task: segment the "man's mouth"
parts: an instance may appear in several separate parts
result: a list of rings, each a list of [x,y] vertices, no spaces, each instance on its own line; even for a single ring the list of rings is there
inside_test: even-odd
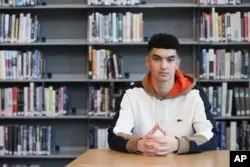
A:
[[[166,72],[160,72],[160,75],[168,75],[168,73]]]

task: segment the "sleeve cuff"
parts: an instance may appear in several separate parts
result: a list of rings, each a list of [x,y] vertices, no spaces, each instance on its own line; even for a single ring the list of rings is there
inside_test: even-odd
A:
[[[179,140],[179,145],[178,149],[177,154],[187,153],[189,150],[189,139],[186,137],[182,137],[178,138]]]
[[[140,153],[138,150],[138,141],[142,138],[135,138],[128,140],[128,141],[126,145],[126,148],[128,152],[139,153]]]
[[[127,140],[126,146],[126,150],[129,152],[139,153],[138,152],[137,147],[138,141],[142,138],[138,137],[137,137],[133,135],[129,135],[122,133],[118,133],[117,135],[122,137],[126,140]]]

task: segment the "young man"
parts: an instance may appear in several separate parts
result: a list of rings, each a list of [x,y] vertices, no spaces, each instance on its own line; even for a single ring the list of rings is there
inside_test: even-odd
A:
[[[133,87],[127,89],[124,93],[119,104],[120,109],[115,117],[112,125],[108,131],[108,139],[109,147],[114,150],[125,152],[141,153],[149,155],[166,155],[170,153],[196,153],[211,150],[215,150],[217,146],[216,125],[210,112],[211,106],[205,93],[196,83],[195,79],[183,73],[179,69],[180,64],[179,45],[178,39],[172,35],[159,33],[153,36],[148,43],[148,54],[146,57],[146,65],[149,71],[141,82],[136,83]]]

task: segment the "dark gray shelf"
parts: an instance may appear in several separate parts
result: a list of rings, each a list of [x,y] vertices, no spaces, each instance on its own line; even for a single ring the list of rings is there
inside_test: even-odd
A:
[[[244,4],[230,5],[225,5],[227,4],[223,5],[198,5],[198,8],[249,8],[250,7],[250,3],[242,3]]]
[[[88,116],[88,119],[91,120],[111,120],[114,118],[110,116]]]
[[[69,46],[70,45],[88,45],[88,44],[85,39],[62,39],[64,38],[60,39],[50,39],[48,38],[47,37],[46,42],[41,42],[25,43],[0,43],[0,46],[44,46],[65,45]]]
[[[22,82],[20,83],[25,82],[23,83],[28,82],[87,82],[88,80],[86,75],[82,74],[52,74],[52,78],[50,79],[51,78],[45,79],[12,79],[4,80],[0,80],[0,82]]]
[[[126,79],[88,79],[86,74],[53,74],[53,78],[49,79],[12,79],[0,80],[0,83],[14,83],[18,82],[22,83],[33,82],[46,82],[50,83],[55,82],[53,83],[62,82],[66,83],[69,82],[106,82],[134,82],[142,80],[145,74],[130,74],[130,78]]]
[[[118,45],[116,46],[123,45],[147,45],[147,42],[117,42],[113,43],[101,42],[89,42],[85,39],[68,39],[70,38],[64,39],[48,39],[50,38],[46,39],[46,42],[42,42],[24,43],[0,43],[0,46],[42,46],[67,45],[67,46],[72,45],[93,45],[108,46],[112,45],[113,46]],[[183,38],[185,39],[180,39],[180,44],[185,45],[194,45],[198,44],[198,42],[192,39],[187,39]]]
[[[86,46],[91,45],[96,46],[94,45],[103,46],[127,46],[142,45],[147,45],[147,43],[146,41],[138,42],[117,42],[113,43],[103,42],[89,42],[85,39],[73,39],[68,38],[64,39],[48,39],[50,38],[46,39],[46,42],[42,42],[24,43],[0,43],[0,46],[60,46],[58,45],[68,46],[73,45],[71,46],[80,45],[80,46],[84,45]],[[227,45],[250,45],[250,42],[201,42],[197,41],[194,39],[183,38],[179,38],[180,44],[183,45]]]
[[[147,42],[143,42],[145,41],[141,42],[119,42],[113,43],[97,42],[87,42],[89,46],[90,45],[95,45],[106,46],[113,45],[111,46],[120,45],[147,45]],[[198,41],[195,40],[190,38],[191,39],[187,38],[179,38],[179,41],[181,45],[194,45],[198,44]]]
[[[24,10],[41,9],[85,9],[89,8],[89,6],[82,3],[78,4],[51,4],[43,5],[27,6],[22,6],[8,7],[10,6],[4,7],[0,7],[0,10]]]
[[[250,116],[232,116],[230,117],[215,117],[215,120],[250,120]]]
[[[74,159],[76,158],[83,153],[85,152],[83,151],[63,151],[61,152],[55,152],[50,155],[0,155],[0,159],[29,159]]]
[[[76,158],[80,155],[87,151],[88,147],[81,147],[83,146],[76,147],[78,146],[71,147],[65,146],[61,146],[60,149],[60,151],[54,152],[56,151],[52,151],[50,155],[0,155],[0,159],[72,159]]]
[[[27,6],[17,6],[13,7],[9,6],[4,7],[0,7],[0,10],[24,10],[43,9],[60,9],[96,9],[100,8],[101,9],[112,8],[117,9],[122,8],[127,9],[132,8],[150,8],[148,9],[155,8],[213,8],[249,8],[250,6],[250,4],[249,3],[245,3],[236,5],[202,5],[191,3],[149,3],[137,5],[92,5],[88,5],[81,3],[78,4],[76,3],[72,4],[49,4],[45,5]]]
[[[201,42],[203,41],[199,42],[198,46],[199,45],[215,45],[213,46],[222,45],[250,45],[250,42]]]
[[[56,46],[60,45],[67,46],[73,46],[78,45],[82,46],[83,45],[87,45],[85,46],[91,45],[96,46],[94,45],[103,46],[124,46],[129,45],[127,46],[142,45],[147,45],[147,43],[146,41],[138,42],[117,42],[113,43],[103,42],[90,42],[87,40],[86,39],[68,38],[62,39],[64,38],[58,39],[48,39],[50,38],[46,39],[46,42],[42,42],[24,43],[0,43],[0,46]],[[250,45],[250,42],[204,42],[202,41],[200,42],[194,39],[184,38],[179,38],[180,44],[183,45]]]
[[[81,3],[78,4],[49,4],[45,5],[27,6],[8,7],[0,7],[0,10],[21,10],[40,9],[88,9],[107,8],[148,8],[188,8],[194,8],[199,6],[197,4],[189,3],[149,3],[137,5],[128,5],[124,6],[112,5],[88,5]]]
[[[44,120],[46,119],[59,120],[63,119],[61,120],[68,119],[88,119],[88,116],[86,115],[66,115],[62,116],[0,116],[0,119],[14,119],[19,120],[34,119],[40,119]]]
[[[113,43],[109,42],[111,43],[103,42],[89,42],[86,44],[91,45],[97,45],[104,46],[108,46],[113,45],[111,46],[120,45],[133,45],[131,46],[138,45],[147,45],[147,42],[117,42]]]
[[[40,120],[72,120],[76,119],[80,120],[78,119],[87,120],[110,120],[114,118],[110,116],[94,116],[82,115],[78,114],[80,115],[75,114],[77,115],[73,115],[57,116],[0,116],[0,120],[25,120],[29,119]]]
[[[134,5],[120,6],[116,5],[110,6],[106,5],[108,6],[102,5],[95,5],[87,6],[87,8],[193,8],[198,7],[198,5],[193,3],[145,3],[147,4]]]
[[[16,119],[20,120],[33,119],[45,119],[43,120],[50,119],[54,120],[52,119],[58,120],[63,119],[61,120],[68,119],[76,119],[93,120],[111,120],[114,118],[111,116],[97,116],[79,115],[67,115],[65,116],[0,116],[0,120],[3,119]],[[247,120],[249,119],[250,121],[250,116],[232,116],[230,117],[214,117],[215,120]]]
[[[49,120],[47,119],[56,120],[64,120],[68,119],[66,120],[80,119],[89,120],[87,119],[92,120],[109,120],[113,119],[113,117],[97,116],[78,115],[68,115],[66,116],[53,116],[55,117],[51,116],[0,116],[0,120],[6,119],[23,120],[32,119],[36,119]]]
[[[1,5],[0,10],[22,10],[39,9],[82,9],[87,8],[87,5],[83,4],[46,4],[48,5],[43,5],[27,6],[16,6],[12,7],[10,6],[2,7]]]
[[[199,81],[197,82],[206,83],[212,83],[227,82],[237,83],[242,82],[250,82],[250,79],[201,79],[196,81]]]
[[[83,74],[53,74],[53,78],[49,79],[12,79],[0,80],[0,83],[24,83],[35,82],[39,83],[43,82],[48,83],[72,83],[76,82],[83,83],[101,83],[120,82],[137,82],[142,80],[145,75],[146,74],[140,73],[142,74],[138,73],[139,74],[133,73],[135,74],[130,74],[130,77],[126,79],[127,78],[121,79],[88,79],[87,75]],[[230,82],[234,83],[245,82],[250,82],[250,79],[197,79],[197,82],[206,83],[211,83]]]

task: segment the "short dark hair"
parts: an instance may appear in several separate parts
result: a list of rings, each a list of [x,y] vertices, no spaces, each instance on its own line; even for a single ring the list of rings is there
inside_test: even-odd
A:
[[[180,45],[178,40],[176,36],[170,34],[162,33],[157,33],[159,34],[154,34],[151,38],[148,43],[148,52],[150,52],[153,48],[170,49],[175,49],[178,53],[179,48],[179,44]]]

